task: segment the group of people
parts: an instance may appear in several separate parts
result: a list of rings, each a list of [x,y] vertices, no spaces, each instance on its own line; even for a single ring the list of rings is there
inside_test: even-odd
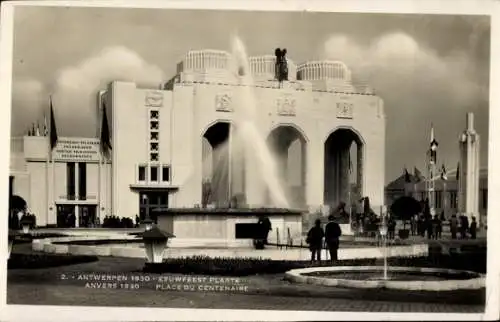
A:
[[[416,215],[411,219],[411,234],[428,238],[429,239],[440,239],[442,236],[443,228],[443,224],[446,220],[443,212],[440,216],[436,215],[432,216]],[[477,232],[477,225],[476,218],[472,216],[472,222],[469,224],[468,216],[462,215],[458,216],[454,214],[449,220],[450,231],[452,239],[457,239],[457,233],[460,239],[466,239],[469,237],[476,240]]]
[[[334,221],[334,216],[330,215],[328,218],[328,222],[323,230],[320,219],[317,219],[314,226],[309,231],[307,235],[306,241],[309,245],[309,248],[311,252],[311,262],[317,261],[321,261],[321,252],[325,245],[329,252],[331,261],[335,261],[338,260],[338,250],[340,242],[340,237],[342,233],[341,229],[339,224]]]
[[[467,239],[469,234],[471,239],[476,239],[477,233],[477,222],[475,217],[473,216],[470,224],[467,216],[461,214],[457,219],[457,215],[452,215],[449,221],[452,239],[457,239],[457,233],[459,233],[460,239]]]
[[[423,214],[412,216],[410,221],[411,235],[415,236],[419,236],[426,237],[430,239],[439,239],[442,237],[444,214],[441,214],[441,216],[436,215],[435,214],[433,218],[431,215],[425,216]]]

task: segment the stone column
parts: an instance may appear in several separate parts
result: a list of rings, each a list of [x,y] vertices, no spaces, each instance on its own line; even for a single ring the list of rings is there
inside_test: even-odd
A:
[[[306,198],[306,202],[309,208],[316,208],[324,205],[324,176],[325,172],[324,165],[324,157],[325,153],[324,148],[324,144],[322,140],[317,140],[313,137],[310,136],[311,140],[307,143],[306,150],[306,165],[305,170]]]
[[[479,185],[480,163],[479,154],[480,150],[480,138],[474,128],[474,122],[473,113],[467,113],[467,128],[461,135],[459,144],[460,150],[460,165],[458,202],[459,212],[469,216],[469,223],[474,215],[479,225]]]
[[[245,184],[246,200],[249,207],[260,207],[263,205],[265,192],[265,185],[263,184],[262,173],[259,168],[259,163],[256,155],[252,148],[247,146],[246,152],[245,173]]]

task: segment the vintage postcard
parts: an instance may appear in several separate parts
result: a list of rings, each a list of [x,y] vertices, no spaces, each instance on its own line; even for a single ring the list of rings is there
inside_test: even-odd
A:
[[[2,3],[1,71],[2,95],[2,173],[9,182],[0,193],[7,214],[3,222],[5,288],[1,290],[6,319],[117,320],[268,320],[281,321],[349,319],[498,319],[498,268],[492,250],[498,240],[495,213],[495,172],[488,166],[498,161],[493,147],[499,135],[494,125],[498,68],[494,31],[498,4],[493,1],[437,2],[385,1],[277,2],[105,1],[20,1]]]

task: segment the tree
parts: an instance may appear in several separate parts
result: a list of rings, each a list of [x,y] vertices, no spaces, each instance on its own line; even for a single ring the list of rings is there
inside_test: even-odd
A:
[[[13,195],[10,197],[9,204],[9,209],[12,211],[25,211],[27,207],[27,204],[25,200],[21,197],[17,195]]]
[[[422,207],[419,201],[414,198],[410,196],[402,196],[394,201],[390,208],[391,213],[397,218],[403,220],[403,229],[406,229],[406,222],[410,220],[414,215],[419,213],[422,211]]]
[[[9,228],[14,229],[19,229],[19,221],[18,214],[20,211],[24,213],[26,212],[27,208],[27,204],[25,200],[21,197],[17,195],[12,195],[9,199],[9,218],[8,222],[9,224]]]

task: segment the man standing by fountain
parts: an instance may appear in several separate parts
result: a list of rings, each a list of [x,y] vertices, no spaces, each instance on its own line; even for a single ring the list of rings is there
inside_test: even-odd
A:
[[[330,258],[332,262],[338,260],[339,239],[341,235],[341,229],[339,224],[334,221],[334,216],[330,215],[328,218],[329,222],[327,224],[325,228],[325,241],[327,245],[330,254]]]
[[[316,260],[321,263],[321,254],[323,243],[324,232],[321,226],[321,219],[316,219],[314,227],[309,230],[306,241],[309,245],[309,248],[311,252],[311,263],[314,263],[315,259]]]
[[[258,222],[259,228],[261,234],[261,238],[265,246],[266,245],[268,244],[268,237],[269,233],[272,229],[272,226],[270,220],[267,216],[261,215],[259,218]],[[279,241],[276,242],[279,243]]]

